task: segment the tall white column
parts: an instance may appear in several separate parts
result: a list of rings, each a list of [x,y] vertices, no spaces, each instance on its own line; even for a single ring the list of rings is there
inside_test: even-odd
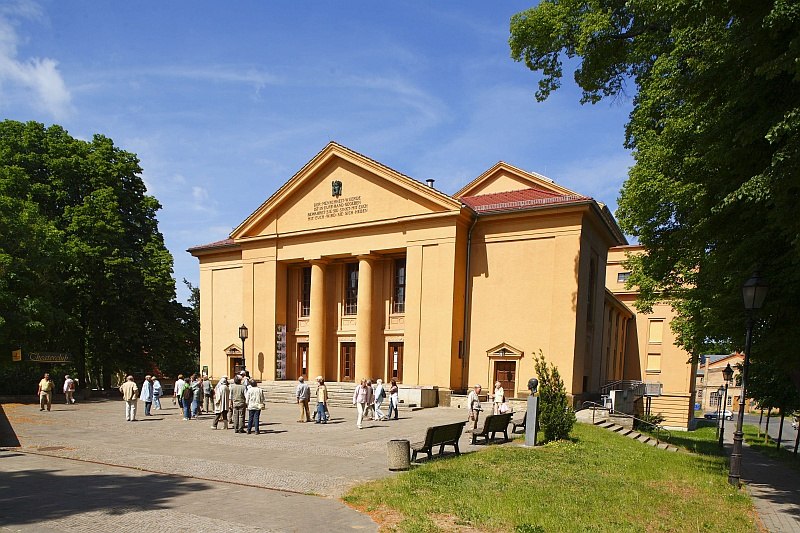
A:
[[[372,324],[373,302],[373,259],[368,256],[361,256],[359,260],[358,295],[357,302],[356,350],[355,365],[355,381],[371,378],[372,364],[372,349],[373,331]]]
[[[309,346],[308,367],[309,379],[313,379],[317,376],[322,376],[326,379],[329,378],[325,374],[325,263],[320,261],[311,261],[311,295],[309,325]]]

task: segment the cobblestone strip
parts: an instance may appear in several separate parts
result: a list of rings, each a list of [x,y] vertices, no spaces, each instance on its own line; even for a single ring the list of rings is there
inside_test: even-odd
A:
[[[134,508],[119,507],[111,511],[93,511],[75,514],[68,517],[38,522],[37,525],[43,529],[51,529],[55,531],[81,532],[92,533],[99,531],[113,531],[117,533],[139,533],[144,530],[150,530],[155,531],[174,528],[176,524],[184,524],[194,533],[215,533],[219,532],[238,533],[275,533],[288,531],[284,528],[276,529],[243,525],[204,516],[200,519],[196,516],[168,509],[145,511]]]
[[[69,444],[56,441],[38,442],[37,447],[26,447],[19,450],[24,452],[130,468],[137,470],[184,477],[223,482],[303,494],[311,494],[338,497],[359,480],[317,473],[307,473],[278,469],[238,465],[206,459],[187,458],[122,450],[99,449],[83,446],[78,450]]]

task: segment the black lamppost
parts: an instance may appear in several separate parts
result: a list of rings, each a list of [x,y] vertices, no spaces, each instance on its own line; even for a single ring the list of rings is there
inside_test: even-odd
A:
[[[741,473],[741,459],[743,435],[742,430],[746,399],[746,389],[749,370],[749,358],[752,344],[753,312],[761,308],[765,299],[768,289],[768,285],[760,276],[758,272],[754,272],[752,276],[742,285],[742,291],[745,309],[748,313],[745,349],[745,357],[743,366],[739,407],[736,430],[734,434],[733,445],[730,461],[730,469],[728,479],[729,483],[738,487],[740,483]]]
[[[717,391],[717,398],[718,402],[717,411],[717,430],[716,434],[721,443],[721,434],[721,428],[720,419],[722,404],[722,398],[725,390],[723,386],[720,386]]]
[[[248,337],[248,328],[243,323],[239,328],[239,337],[242,342],[242,371],[246,371],[245,347],[245,342]]]
[[[724,392],[724,398],[722,408],[722,415],[721,428],[719,438],[719,446],[722,447],[723,445],[723,441],[725,421],[725,415],[727,403],[727,395],[729,383],[732,380],[734,372],[729,363],[728,363],[726,367],[722,372],[725,381]]]

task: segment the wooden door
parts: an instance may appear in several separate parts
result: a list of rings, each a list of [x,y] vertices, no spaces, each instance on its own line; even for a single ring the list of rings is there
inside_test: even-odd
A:
[[[511,398],[516,396],[516,361],[495,361],[495,382],[499,381],[503,387],[506,398]],[[494,390],[493,383],[490,391]]]
[[[243,359],[240,357],[229,357],[230,367],[230,372],[229,376],[232,382],[233,377],[241,372],[243,364]]]
[[[388,348],[388,359],[387,363],[388,375],[389,380],[394,379],[399,383],[402,383],[403,355],[404,344],[400,341],[395,343],[389,343]]]
[[[311,378],[308,375],[308,355],[309,343],[297,343],[296,360],[296,365],[297,377],[304,376],[307,378]]]
[[[350,382],[354,381],[355,361],[355,343],[349,342],[341,343],[340,362],[340,381],[346,382]]]

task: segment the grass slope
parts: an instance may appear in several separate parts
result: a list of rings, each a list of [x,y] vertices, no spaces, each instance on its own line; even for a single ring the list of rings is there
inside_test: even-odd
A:
[[[489,447],[483,451],[428,463],[400,475],[356,487],[343,498],[347,503],[370,514],[389,531],[423,532],[434,531],[510,531],[526,533],[565,531],[632,531],[720,531],[733,532],[756,531],[751,503],[746,496],[735,491],[728,485],[725,459],[721,457],[664,452],[590,425],[576,424],[571,441],[557,442],[531,449],[514,445]]]

